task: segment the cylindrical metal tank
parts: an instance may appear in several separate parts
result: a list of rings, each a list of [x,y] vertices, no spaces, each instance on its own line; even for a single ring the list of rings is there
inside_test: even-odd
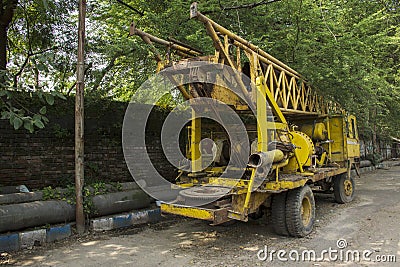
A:
[[[311,139],[315,140],[319,140],[322,141],[327,139],[327,131],[324,123],[320,122],[317,123],[308,125],[303,125],[300,129],[300,131],[308,135]]]

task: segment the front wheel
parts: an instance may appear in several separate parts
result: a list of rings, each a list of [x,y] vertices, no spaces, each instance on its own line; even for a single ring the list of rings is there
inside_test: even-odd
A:
[[[312,230],[314,225],[315,219],[315,202],[312,190],[307,184],[305,186],[291,190],[287,193],[286,206],[286,218],[287,228],[290,235],[296,237],[303,237],[309,234]]]
[[[354,193],[355,185],[354,179],[352,177],[348,177],[347,173],[343,173],[334,177],[334,193],[335,201],[341,204],[347,203],[352,201],[354,197]]]

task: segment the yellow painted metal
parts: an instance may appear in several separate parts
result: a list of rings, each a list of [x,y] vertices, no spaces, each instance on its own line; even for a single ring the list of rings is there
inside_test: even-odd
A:
[[[275,122],[269,122],[267,121],[266,125],[267,129],[285,130],[288,128],[287,124],[283,123]]]
[[[264,203],[267,198],[271,195],[271,193],[257,192],[252,192],[251,197],[247,207],[245,209],[245,203],[247,195],[245,194],[235,194],[232,198],[232,210],[236,213],[247,215],[254,212],[258,209],[260,205]]]
[[[208,184],[213,185],[223,186],[227,187],[231,187],[240,188],[240,187],[247,188],[248,182],[250,181],[246,180],[230,178],[211,177],[208,180]]]
[[[213,221],[214,219],[214,215],[213,210],[201,209],[193,207],[184,207],[171,204],[162,203],[161,206],[161,211],[167,213],[185,216],[188,217],[200,219],[204,220]]]
[[[231,211],[228,211],[228,218],[233,219],[238,221],[247,222],[248,220],[248,216],[245,216],[244,213],[238,212],[234,212],[233,210],[229,210]]]
[[[306,226],[309,224],[312,217],[312,207],[311,202],[308,196],[305,196],[302,201],[301,210],[301,216],[303,225]]]
[[[207,31],[212,39],[215,47],[219,52],[219,55],[222,55],[224,60],[228,61],[227,62],[230,67],[235,68],[235,65],[232,60],[229,54],[229,51],[224,50],[224,46],[218,36],[210,21],[206,21],[205,24]],[[253,102],[249,95],[249,94],[246,87],[243,82],[238,72],[234,72],[235,77],[242,92],[244,97],[247,101],[247,103],[251,106],[249,107],[253,107]]]
[[[249,208],[249,204],[252,191],[255,178],[256,170],[257,169],[253,169],[252,172],[250,180],[248,186],[246,196],[244,203],[244,210],[248,209]]]
[[[283,114],[276,101],[275,100],[273,94],[272,96],[271,88],[266,87],[268,88],[264,91],[266,91],[266,98],[268,102],[268,103],[272,108],[272,110],[274,114],[279,120],[279,122],[287,127],[287,124],[286,119]],[[266,83],[265,86],[267,86]]]
[[[327,132],[328,140],[331,140],[330,124],[330,118],[327,118],[326,121],[327,128]],[[331,160],[332,156],[332,151],[331,142],[329,142],[328,145],[328,152],[329,160]]]
[[[176,189],[187,188],[192,187],[197,183],[192,182],[194,183],[183,183],[175,184],[171,184],[171,189]]]
[[[254,45],[246,40],[234,34],[225,28],[208,18],[196,10],[196,11],[192,13],[191,18],[196,18],[203,22],[204,23],[208,23],[220,33],[226,35],[230,38],[244,45],[248,46],[251,50],[260,54],[265,57],[271,62],[273,62],[281,67],[287,71],[289,71],[295,74],[301,76],[297,72],[280,61],[263,51],[258,47]],[[198,8],[193,6],[193,5],[197,5],[196,3],[192,3],[193,8],[197,9]]]
[[[298,174],[305,177],[308,176],[310,177],[310,178],[315,175],[313,172],[305,171],[301,173]]]
[[[339,104],[331,101],[325,101],[299,73],[253,44],[233,33],[197,11],[197,7],[194,3],[191,8],[193,10],[191,18],[195,18],[204,23],[210,36],[213,40],[216,48],[216,56],[221,58],[216,62],[223,62],[233,68],[238,69],[239,61],[234,64],[228,47],[223,45],[218,34],[224,38],[224,42],[228,38],[232,46],[236,47],[236,60],[240,59],[239,51],[242,50],[246,53],[253,71],[251,71],[251,80],[255,83],[255,77],[258,77],[260,73],[264,76],[268,89],[271,93],[272,99],[276,102],[280,109],[273,109],[273,111],[284,111],[289,114],[295,114],[299,112],[310,115],[311,114],[317,115],[341,112],[341,108]],[[284,116],[278,116],[280,120]],[[260,68],[261,64],[266,67]],[[258,61],[256,65],[254,61]]]
[[[257,147],[259,152],[266,152],[268,149],[268,144],[267,121],[267,106],[266,97],[265,99],[266,93],[265,86],[263,86],[263,77],[257,77],[256,82],[256,88],[257,96],[256,100],[257,108],[257,129],[258,141],[258,145]]]
[[[169,73],[164,74],[168,77],[173,84],[177,85],[178,90],[179,90],[186,100],[193,98],[191,94],[188,93],[185,87],[181,83],[181,81],[178,81],[173,75],[169,75]],[[157,68],[161,70],[161,67],[157,66],[159,67]]]
[[[347,141],[347,148],[348,158],[360,157],[360,145],[358,141],[359,140],[353,139],[348,138]]]
[[[265,185],[264,189],[269,190],[276,191],[283,190],[287,190],[297,188],[305,185],[309,179],[310,178],[303,178],[305,179],[301,179],[294,181],[281,180],[277,182],[275,181],[267,182]]]
[[[289,159],[286,159],[285,161],[275,164],[271,165],[272,169],[275,169],[275,181],[278,182],[279,180],[279,176],[280,168],[284,167],[285,166],[289,163]]]
[[[285,166],[285,171],[293,172],[293,170],[298,168],[301,173],[303,173],[304,172],[302,163],[301,163],[298,150],[296,148],[294,151],[294,155],[297,165],[293,164],[292,163],[291,167],[288,166],[291,161],[293,162],[293,158],[290,159],[288,165]]]
[[[275,149],[268,152],[273,153],[273,163],[275,163],[279,162],[283,160],[285,155],[284,154],[282,151],[278,149]]]
[[[309,181],[313,181],[313,182],[329,177],[331,177],[345,172],[349,169],[345,168],[335,168],[328,171],[320,173],[305,172],[301,173],[296,173],[296,179],[294,179],[294,176],[288,179],[281,179],[278,181],[268,181],[263,184],[260,189],[275,191],[293,189],[298,187],[303,186]],[[232,187],[234,192],[238,194],[247,193],[248,190],[249,180],[238,180],[227,178],[220,178],[214,177],[209,179],[208,184],[223,186]],[[299,176],[305,177],[303,178],[297,176]],[[240,189],[240,191],[236,191]]]
[[[192,114],[191,133],[191,148],[192,172],[198,172],[202,170],[202,161],[200,149],[201,133],[201,119],[199,118],[195,118],[195,112],[196,111],[192,110]]]
[[[316,123],[304,125],[301,126],[300,131],[303,132],[308,135],[311,139],[315,140],[319,140],[322,141],[327,139],[327,131],[324,123],[322,122],[318,122]]]
[[[258,143],[257,147],[259,152],[267,152],[268,148],[267,110],[266,91],[264,81],[262,75],[256,78],[256,91],[257,97],[256,95],[257,113],[257,127]],[[253,168],[249,183],[243,207],[244,210],[247,210],[249,207],[256,171],[257,170]],[[253,54],[253,59],[257,58]],[[253,65],[253,69],[257,67]]]
[[[327,153],[325,152],[327,151],[323,152],[320,159],[318,160],[317,158],[317,165],[320,167],[324,165],[326,159]]]
[[[242,72],[241,61],[241,52],[239,47],[236,47],[236,53],[237,57],[236,58],[237,70],[240,72]]]
[[[317,93],[305,80],[293,73],[289,72],[268,60],[259,54],[258,57],[259,61],[269,66],[267,68],[263,73],[274,100],[279,106],[281,111],[290,114],[297,114],[316,115],[336,113],[341,112],[342,109],[338,103],[330,101],[326,102]],[[232,44],[236,45],[246,51],[250,52],[252,50],[241,43],[235,42]]]
[[[353,188],[352,184],[350,180],[346,179],[345,181],[344,179],[344,192],[347,196],[351,196],[353,192]]]
[[[237,94],[236,94],[232,91],[228,89],[227,90],[228,86],[226,84],[224,79],[218,76],[216,78],[216,83],[219,85],[214,85],[211,93],[211,97],[220,101],[226,104],[227,105],[237,106],[241,105],[240,99]]]
[[[342,115],[338,116],[334,116],[330,118],[330,139],[334,140],[334,141],[331,145],[331,160],[334,162],[345,162],[347,159],[347,144],[345,144],[345,140],[346,136],[345,131],[345,124],[344,119]]]
[[[157,64],[157,72],[160,72],[164,67],[165,66],[164,61],[158,61]]]
[[[214,175],[220,174],[224,172],[223,171],[227,168],[225,167],[210,167],[206,169],[207,174]]]
[[[254,168],[262,166],[263,167],[267,165],[268,163],[272,161],[272,163],[277,163],[283,160],[285,156],[283,152],[284,151],[282,151],[278,149],[274,149],[266,152],[258,152],[252,153],[250,157],[249,158],[248,166]]]
[[[346,143],[347,147],[348,158],[360,157],[360,147],[357,129],[356,118],[355,116],[351,115],[350,114],[347,118],[347,122],[348,130]]]
[[[290,135],[291,141],[296,147],[294,153],[294,157],[290,158],[289,163],[282,169],[286,172],[291,173],[295,173],[299,168],[301,173],[303,171],[303,167],[311,165],[311,157],[314,152],[314,145],[311,139],[304,133],[297,131],[291,131],[289,135]]]
[[[208,33],[213,41],[215,49],[215,55],[200,59],[196,57],[189,60],[200,60],[227,65],[250,76],[251,81],[256,84],[256,90],[244,84],[242,77],[236,73],[234,78],[250,106],[257,109],[257,124],[251,127],[252,135],[251,140],[255,139],[255,130],[257,130],[257,152],[268,152],[268,141],[279,141],[282,145],[293,143],[296,147],[292,153],[289,148],[284,154],[280,150],[279,161],[272,164],[272,170],[275,170],[275,179],[271,175],[256,191],[252,191],[255,177],[256,170],[252,167],[250,179],[246,180],[239,177],[223,178],[209,177],[222,173],[224,167],[210,168],[205,169],[206,177],[196,177],[193,173],[202,170],[202,162],[199,144],[202,136],[201,119],[194,119],[195,115],[193,110],[192,124],[190,128],[190,148],[188,153],[192,160],[192,172],[180,179],[181,187],[203,184],[232,187],[230,193],[235,206],[234,210],[224,211],[227,217],[245,221],[249,212],[256,210],[270,193],[288,190],[303,186],[309,182],[313,182],[348,171],[355,158],[359,157],[359,143],[355,117],[346,115],[338,104],[330,101],[325,101],[300,74],[254,45],[229,31],[193,9],[192,15],[205,24]],[[228,91],[228,86],[222,77],[215,76],[221,86],[214,86],[208,96],[217,99],[246,114],[248,108],[241,99]],[[183,207],[178,205],[162,204],[161,211],[215,222],[215,211],[202,208]],[[317,162],[317,168],[311,168],[311,156],[315,156],[313,140],[327,150]],[[197,97],[202,94],[194,90],[187,90],[183,88],[179,88],[186,99]],[[301,132],[289,130],[285,115],[293,123],[300,127]],[[267,103],[275,117],[274,122],[269,122],[267,114]],[[171,62],[158,60],[158,70],[164,68]],[[180,51],[188,56],[189,52],[179,47]],[[327,167],[326,162],[332,163],[333,167]],[[146,35],[145,40],[155,41]],[[248,60],[240,58],[244,53]],[[248,62],[248,67],[242,62]]]

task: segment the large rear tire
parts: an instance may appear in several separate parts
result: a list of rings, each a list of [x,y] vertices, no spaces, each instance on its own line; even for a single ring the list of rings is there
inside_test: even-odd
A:
[[[287,227],[286,220],[286,202],[287,192],[283,192],[278,194],[274,194],[272,198],[271,209],[271,218],[274,231],[279,235],[286,236],[290,235],[289,234]]]
[[[309,234],[313,229],[314,224],[315,220],[315,202],[312,190],[307,184],[305,186],[291,190],[287,193],[286,206],[286,222],[288,231],[291,236],[298,237],[303,237]]]
[[[343,173],[334,177],[334,186],[333,184],[334,192],[334,197],[336,202],[342,204],[347,203],[352,201],[354,197],[355,183],[353,178],[352,177],[348,177],[347,173]]]

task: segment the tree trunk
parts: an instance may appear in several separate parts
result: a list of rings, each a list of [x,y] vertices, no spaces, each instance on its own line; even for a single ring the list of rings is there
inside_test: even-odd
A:
[[[6,53],[7,53],[6,49],[7,45],[7,27],[1,24],[0,25],[0,89],[2,86],[2,84],[4,84],[6,80],[5,74],[7,63],[7,58]]]
[[[7,40],[7,26],[0,24],[0,70],[6,70],[7,60],[6,54]]]
[[[5,71],[7,66],[7,33],[8,27],[11,22],[14,15],[14,12],[16,7],[18,3],[18,0],[6,0],[0,2],[0,71]],[[4,82],[5,78],[3,73],[0,73],[0,83]]]
[[[378,139],[377,130],[377,109],[375,106],[372,110],[373,127],[372,131],[372,135],[373,151],[374,155],[376,153],[380,153],[380,143]]]

